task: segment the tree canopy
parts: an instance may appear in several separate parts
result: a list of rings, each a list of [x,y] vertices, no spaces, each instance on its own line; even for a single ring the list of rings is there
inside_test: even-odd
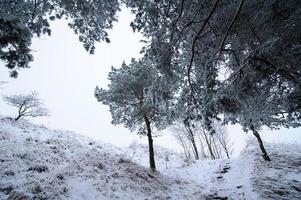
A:
[[[28,68],[30,63],[33,59],[30,47],[33,37],[39,37],[44,34],[51,35],[50,21],[63,18],[68,20],[69,24],[69,27],[73,29],[75,33],[79,35],[79,39],[83,44],[84,48],[90,53],[94,53],[95,49],[94,43],[97,41],[103,41],[110,42],[108,35],[106,30],[112,28],[112,23],[117,20],[116,18],[116,14],[119,9],[119,0],[106,1],[68,0],[61,1],[59,0],[20,0],[16,1],[12,0],[4,0],[0,2],[0,59],[5,62],[5,66],[10,70],[11,77],[17,78],[19,68]]]
[[[246,131],[251,130],[262,145],[262,142],[257,131],[263,125],[273,128],[286,127],[297,127],[301,125],[300,104],[301,96],[300,35],[301,6],[300,1],[295,0],[285,1],[273,0],[263,1],[259,0],[251,1],[240,0],[234,1],[227,0],[203,1],[184,0],[174,1],[158,1],[146,0],[144,1],[126,1],[128,5],[137,16],[131,26],[136,30],[141,31],[148,40],[144,52],[156,62],[161,71],[180,78],[181,87],[178,91],[177,102],[182,110],[179,115],[184,115],[184,119],[193,120],[197,119],[204,120],[207,129],[212,130],[212,120],[222,117],[225,123],[240,123]]]
[[[113,124],[121,124],[133,131],[137,131],[139,134],[148,136],[150,161],[150,167],[155,170],[155,166],[153,140],[154,129],[160,129],[165,128],[170,120],[170,114],[169,110],[170,106],[166,105],[170,102],[157,98],[168,98],[168,90],[161,90],[165,87],[162,80],[163,78],[159,73],[154,64],[145,59],[137,61],[133,59],[129,65],[123,63],[119,69],[113,67],[108,77],[110,82],[108,89],[96,88],[95,93],[96,99],[105,105],[109,105]]]
[[[159,115],[160,110],[155,94],[159,93],[155,85],[156,85],[158,78],[158,74],[153,64],[146,61],[137,61],[133,60],[129,65],[123,63],[120,68],[116,68],[112,67],[112,69],[108,76],[110,84],[108,85],[109,89],[96,88],[95,93],[96,98],[104,104],[110,106],[110,111],[112,114],[112,124],[123,124],[131,130],[139,130],[139,132],[144,133],[145,127],[140,125],[144,123],[144,115],[159,123],[159,120],[155,120]]]
[[[228,120],[234,122],[241,121],[241,124],[247,128],[252,123],[270,126],[287,124],[295,126],[300,119],[300,42],[301,29],[300,24],[300,2],[295,0],[287,1],[278,1],[274,0],[264,1],[246,1],[242,0],[236,1],[201,1],[184,0],[180,1],[130,1],[129,5],[136,14],[136,18],[132,25],[134,29],[141,30],[149,40],[148,53],[156,57],[162,57],[160,66],[171,73],[181,73],[186,72],[182,80],[187,79],[184,88],[186,87],[190,90],[194,113],[199,113],[205,117],[213,118],[222,113],[231,115]],[[247,111],[252,105],[262,111],[251,114]],[[283,119],[279,120],[280,114]]]

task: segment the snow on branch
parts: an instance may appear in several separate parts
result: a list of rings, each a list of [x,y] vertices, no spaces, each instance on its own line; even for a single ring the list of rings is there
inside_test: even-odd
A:
[[[47,108],[46,109],[43,103],[39,98],[37,92],[32,92],[32,93],[25,95],[18,95],[4,96],[3,98],[4,100],[7,104],[18,108],[18,115],[15,119],[16,121],[20,119],[21,117],[25,117],[29,116],[30,117],[49,116],[49,112]]]

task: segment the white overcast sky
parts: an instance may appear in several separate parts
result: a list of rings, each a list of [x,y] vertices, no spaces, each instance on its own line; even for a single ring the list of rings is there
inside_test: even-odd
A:
[[[21,70],[18,79],[9,79],[7,70],[0,61],[0,81],[8,81],[0,90],[0,94],[10,95],[11,94],[24,94],[34,90],[39,92],[40,96],[44,101],[51,113],[50,117],[30,119],[36,123],[42,123],[51,128],[71,130],[81,134],[119,146],[126,146],[135,140],[146,143],[147,139],[130,132],[121,125],[117,126],[111,125],[111,116],[108,108],[95,100],[94,95],[94,90],[97,84],[101,87],[106,87],[108,83],[107,75],[112,66],[119,67],[123,61],[129,62],[132,57],[140,57],[139,52],[142,46],[139,42],[142,38],[140,34],[134,34],[129,25],[132,17],[129,11],[123,9],[119,16],[119,22],[115,24],[114,29],[109,32],[111,44],[99,43],[96,47],[96,53],[90,56],[84,49],[73,31],[67,27],[66,21],[57,21],[51,24],[52,32],[51,37],[35,38],[31,48],[33,50],[34,60],[31,64],[31,68],[27,69]],[[264,140],[271,142],[284,142],[301,143],[301,129],[280,129],[282,130],[273,132],[266,130],[262,131]],[[237,152],[242,148],[247,137],[238,126],[230,126],[228,130]],[[154,139],[155,143],[172,149],[179,150],[180,148],[170,134],[167,133],[162,136]],[[0,113],[3,115],[14,116],[16,112],[15,108],[8,106],[0,99]]]

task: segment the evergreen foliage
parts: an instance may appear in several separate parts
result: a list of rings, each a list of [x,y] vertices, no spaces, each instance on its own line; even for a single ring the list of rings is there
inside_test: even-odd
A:
[[[63,18],[69,20],[69,27],[73,29],[75,33],[79,35],[79,39],[83,44],[84,48],[90,53],[93,54],[95,49],[94,42],[97,41],[103,41],[110,42],[106,29],[112,28],[113,21],[116,21],[116,14],[119,9],[119,4],[118,0],[106,1],[69,0],[17,0],[2,0],[0,3],[0,59],[5,62],[6,67],[10,70],[10,76],[16,78],[18,75],[18,70],[21,68],[28,68],[30,63],[33,59],[30,47],[33,37],[39,37],[45,34],[49,35],[51,34],[50,21]]]

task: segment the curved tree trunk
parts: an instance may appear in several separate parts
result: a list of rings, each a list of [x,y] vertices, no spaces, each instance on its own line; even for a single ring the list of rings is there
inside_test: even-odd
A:
[[[257,132],[259,131],[256,131],[253,125],[251,125],[251,129],[253,133],[253,134],[256,138],[259,144],[260,148],[262,152],[262,156],[265,161],[271,161],[271,160],[266,151],[262,141],[259,133]]]
[[[22,115],[19,114],[15,119],[15,121],[18,121],[20,119]]]
[[[154,156],[154,149],[152,136],[151,127],[151,123],[148,117],[146,116],[144,116],[144,118],[147,128],[147,133],[149,149],[149,159],[150,167],[152,171],[156,171],[155,161]]]
[[[23,115],[26,110],[26,107],[24,110],[23,107],[24,107],[25,103],[25,101],[20,107],[18,111],[18,115],[15,119],[15,121],[18,121]],[[23,109],[23,112],[22,110]]]

